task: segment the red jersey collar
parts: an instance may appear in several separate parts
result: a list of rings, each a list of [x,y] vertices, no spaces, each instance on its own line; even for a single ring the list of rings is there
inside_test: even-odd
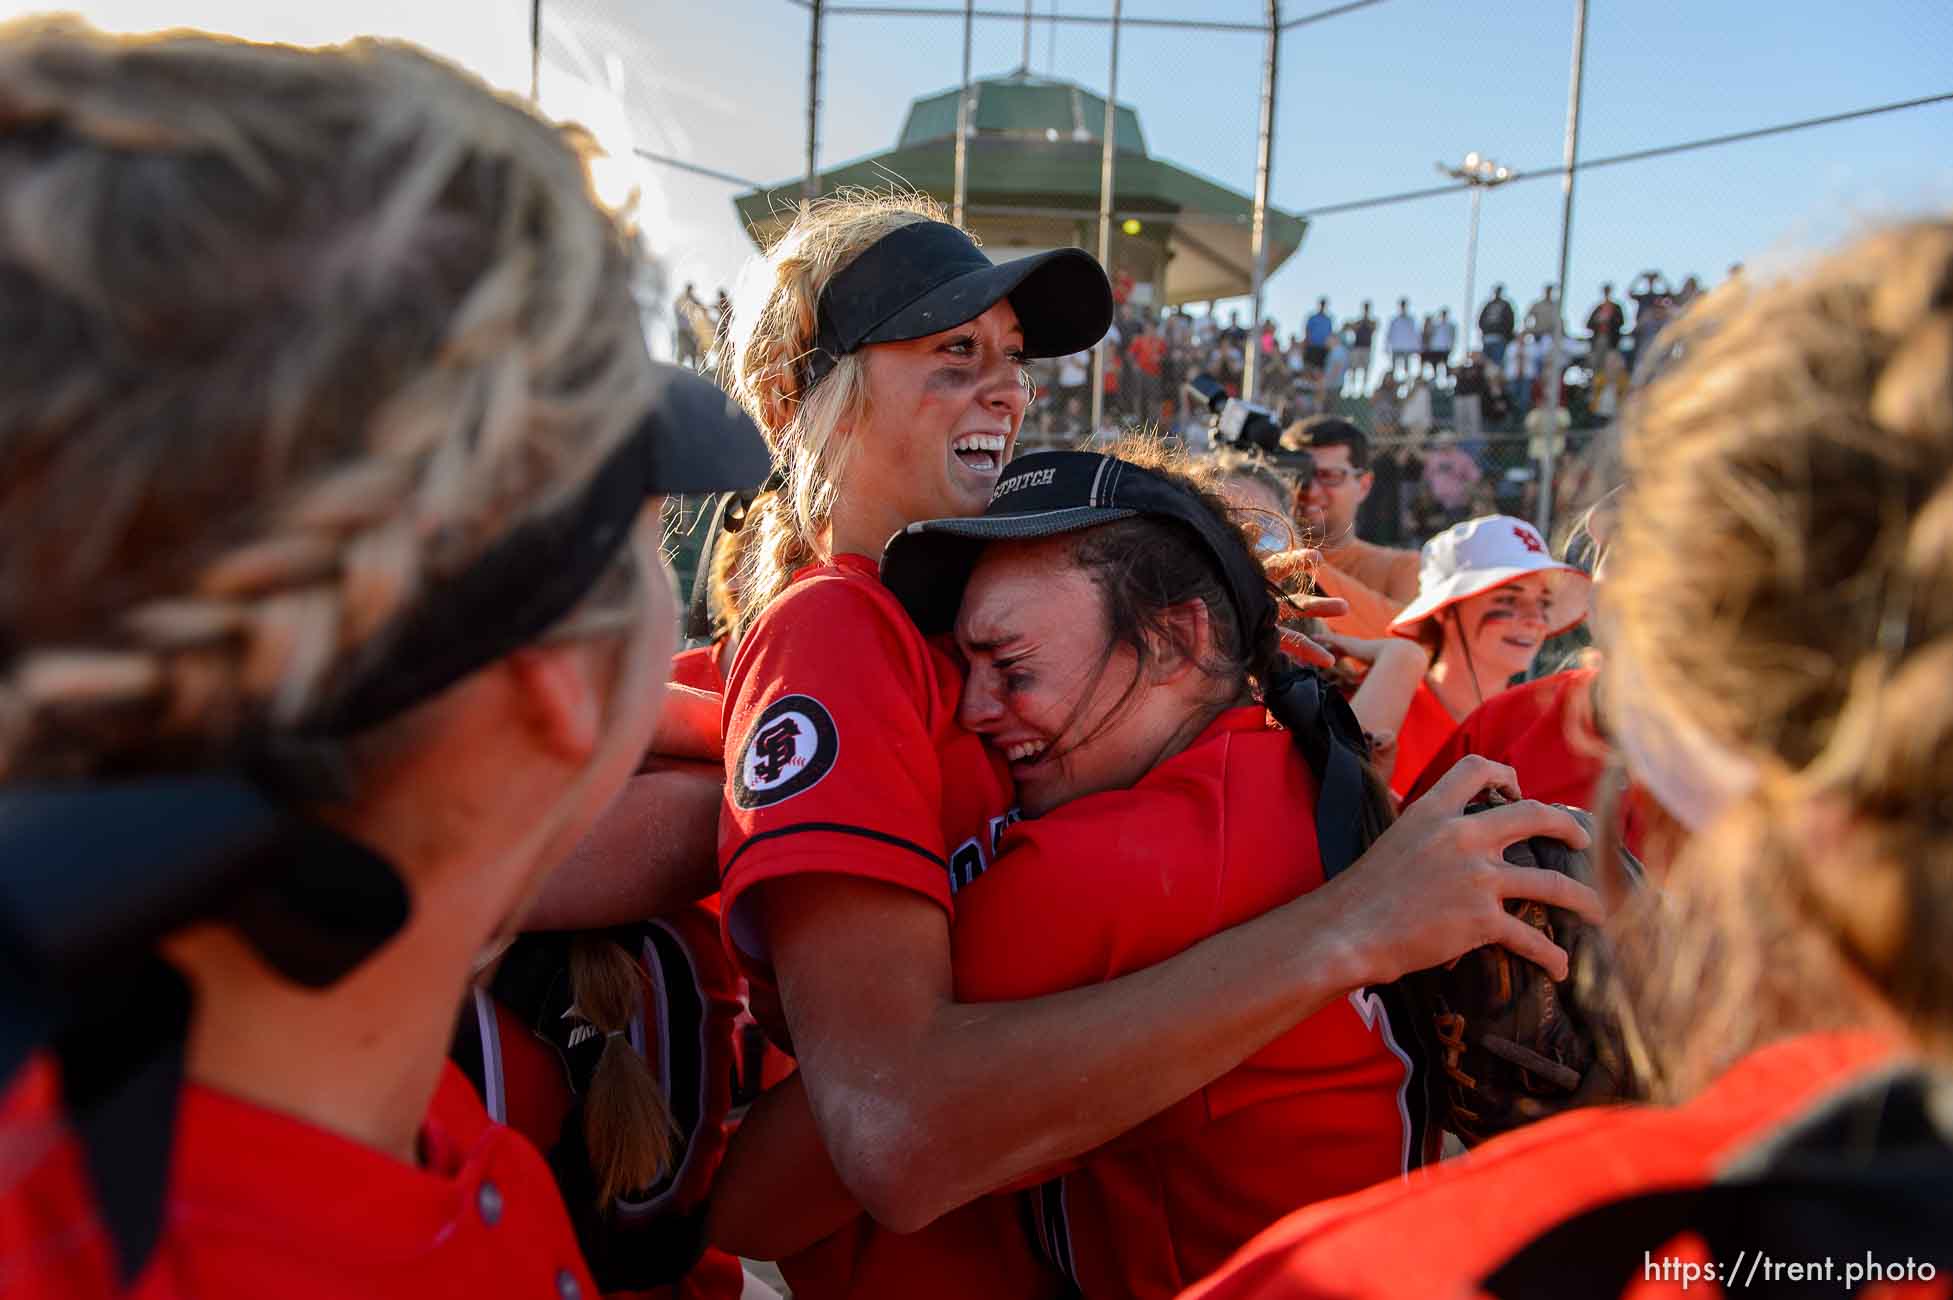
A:
[[[451,1063],[445,1066],[421,1133],[422,1166],[418,1167],[300,1120],[204,1086],[186,1086],[181,1098],[170,1211],[172,1221],[205,1224],[293,1244],[304,1254],[332,1256],[349,1250],[369,1260],[386,1255],[421,1256],[475,1209],[478,1188],[509,1132],[492,1124],[463,1076]]]
[[[854,553],[839,553],[827,561],[819,561],[804,566],[793,573],[790,581],[796,581],[825,570],[841,570],[854,576],[864,576],[880,582],[879,565],[873,558]]]

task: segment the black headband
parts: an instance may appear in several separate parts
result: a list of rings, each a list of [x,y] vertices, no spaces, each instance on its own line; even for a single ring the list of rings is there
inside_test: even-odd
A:
[[[889,540],[882,559],[882,577],[925,633],[949,631],[983,545],[992,541],[1018,541],[1054,536],[1140,515],[1171,519],[1194,531],[1219,570],[1247,639],[1276,614],[1265,572],[1240,536],[1183,486],[1139,466],[1094,452],[1034,452],[1009,463],[984,514],[973,518],[948,518],[916,522]]]
[[[524,521],[459,573],[432,585],[381,642],[380,654],[306,724],[309,736],[336,737],[353,734],[406,710],[535,639],[569,613],[603,575],[649,496],[752,486],[766,476],[770,459],[756,427],[719,389],[690,371],[659,365],[652,407],[639,426],[570,500],[551,513]]]

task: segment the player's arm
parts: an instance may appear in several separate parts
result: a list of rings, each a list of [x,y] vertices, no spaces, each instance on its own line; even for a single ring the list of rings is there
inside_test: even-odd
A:
[[[720,766],[658,760],[628,782],[585,837],[546,881],[522,924],[533,930],[590,929],[641,921],[705,897],[717,890],[716,842],[724,776]]]
[[[1335,653],[1369,665],[1365,677],[1348,703],[1364,731],[1372,735],[1395,735],[1400,729],[1419,684],[1429,667],[1429,653],[1417,641],[1391,636],[1368,640],[1329,632],[1322,637],[1323,643]]]
[[[723,700],[721,695],[674,682],[667,684],[664,704],[648,749],[649,754],[655,757],[718,764],[722,759],[721,719]]]
[[[842,1183],[876,1220],[897,1232],[912,1231],[993,1189],[1097,1147],[1204,1086],[1349,989],[1445,962],[1485,943],[1500,943],[1557,973],[1566,970],[1566,954],[1503,909],[1507,897],[1534,897],[1599,919],[1597,896],[1563,875],[1512,867],[1500,857],[1506,844],[1541,833],[1583,846],[1588,838],[1571,817],[1542,805],[1517,802],[1469,819],[1464,804],[1489,784],[1514,797],[1511,770],[1471,758],[1331,883],[1148,969],[1096,986],[1020,1002],[961,1004],[953,996],[947,919],[941,907],[912,892],[855,876],[791,876],[765,882],[756,898],[819,1131]]]
[[[803,1073],[798,1070],[752,1103],[734,1134],[715,1176],[706,1224],[706,1240],[721,1250],[749,1259],[776,1260],[797,1254],[836,1232],[863,1212],[837,1172],[825,1148],[807,1097]]]
[[[1387,635],[1389,625],[1407,602],[1392,599],[1325,560],[1314,572],[1315,584],[1323,595],[1342,599],[1349,607],[1348,614],[1334,620],[1334,629],[1365,638]]]

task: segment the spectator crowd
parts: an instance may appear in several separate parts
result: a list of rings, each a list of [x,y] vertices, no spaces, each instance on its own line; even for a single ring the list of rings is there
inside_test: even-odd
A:
[[[1568,519],[1595,499],[1599,469],[1587,455],[1595,434],[1615,419],[1640,360],[1655,354],[1660,332],[1703,293],[1694,275],[1674,289],[1658,271],[1637,276],[1625,300],[1606,282],[1579,333],[1569,331],[1551,284],[1521,312],[1498,283],[1477,313],[1477,345],[1464,342],[1447,306],[1418,317],[1403,297],[1387,321],[1365,299],[1356,315],[1338,320],[1322,297],[1299,331],[1286,334],[1272,318],[1253,332],[1233,310],[1223,323],[1213,303],[1204,312],[1122,303],[1103,342],[1105,396],[1096,437],[1090,431],[1093,354],[1088,350],[1030,364],[1039,393],[1023,432],[1028,445],[1066,446],[1105,441],[1132,427],[1156,429],[1199,449],[1209,445],[1210,412],[1184,392],[1188,380],[1205,373],[1238,397],[1250,356],[1260,360],[1255,400],[1283,427],[1325,413],[1359,420],[1373,439],[1375,487],[1363,505],[1366,535],[1388,543],[1417,545],[1465,519],[1493,512],[1537,518],[1550,443],[1556,515]],[[1559,333],[1563,370],[1557,417],[1545,417],[1554,334]]]
[[[1355,413],[1372,401],[1389,413],[1372,421],[1382,436],[1432,427],[1412,397],[1421,388],[1431,394],[1433,419],[1451,417],[1462,436],[1521,431],[1525,416],[1545,401],[1552,341],[1558,333],[1565,366],[1561,401],[1577,424],[1604,423],[1616,413],[1639,358],[1652,355],[1660,331],[1703,293],[1694,275],[1674,289],[1660,272],[1644,272],[1631,285],[1632,320],[1610,283],[1603,284],[1581,332],[1569,331],[1551,284],[1520,314],[1499,284],[1477,313],[1477,343],[1462,334],[1448,306],[1418,316],[1404,297],[1385,321],[1365,299],[1356,315],[1337,318],[1323,297],[1299,330],[1286,332],[1271,317],[1252,329],[1234,309],[1222,323],[1212,302],[1201,312],[1123,302],[1101,347],[1105,361],[1100,436],[1131,426],[1153,426],[1199,441],[1200,415],[1184,398],[1182,385],[1205,372],[1238,397],[1251,356],[1259,362],[1255,399],[1284,424],[1326,412]],[[1088,351],[1032,365],[1041,396],[1026,432],[1064,442],[1089,434],[1092,356]],[[1406,405],[1414,423],[1401,422]]]

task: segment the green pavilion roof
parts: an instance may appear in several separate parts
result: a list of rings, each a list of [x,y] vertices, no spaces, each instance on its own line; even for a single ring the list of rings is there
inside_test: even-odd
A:
[[[966,221],[988,245],[1009,247],[1091,245],[1096,238],[1104,100],[1077,85],[1020,75],[972,82],[973,129],[967,143]],[[1114,237],[1136,258],[1151,244],[1161,300],[1169,303],[1239,295],[1249,290],[1252,198],[1212,179],[1148,154],[1137,113],[1122,103],[1115,112],[1114,222],[1139,221],[1141,235]],[[948,205],[953,194],[956,88],[913,101],[894,149],[827,168],[817,177],[822,195],[852,187],[875,189],[903,186],[927,192]],[[736,196],[734,203],[756,242],[764,246],[791,222],[802,193],[801,177]],[[1307,229],[1303,219],[1271,207],[1267,212],[1268,268],[1270,274],[1299,248]],[[1114,247],[1114,263],[1131,260]]]

